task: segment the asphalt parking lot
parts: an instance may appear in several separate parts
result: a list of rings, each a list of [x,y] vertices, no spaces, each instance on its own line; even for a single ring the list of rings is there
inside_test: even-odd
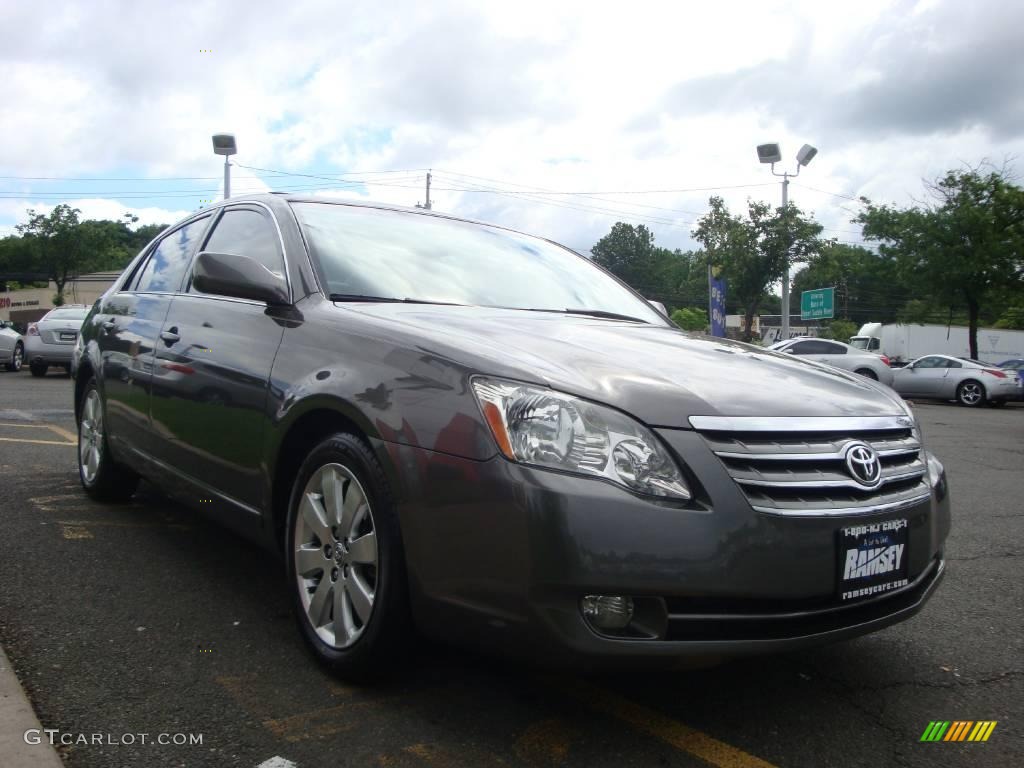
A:
[[[89,501],[78,486],[70,379],[56,373],[37,380],[24,373],[0,376],[0,639],[44,727],[75,734],[200,734],[202,745],[89,744],[60,749],[70,766],[258,766],[276,757],[306,768],[317,766],[724,766],[1003,766],[1024,765],[1024,403],[977,411],[939,403],[916,405],[927,445],[946,465],[954,498],[946,580],[925,610],[911,621],[858,640],[799,654],[767,657],[696,671],[586,674],[529,668],[432,645],[425,645],[401,682],[378,688],[356,688],[326,676],[303,650],[289,611],[282,567],[274,558],[143,485],[132,505],[106,506]],[[986,743],[920,743],[920,736],[932,720],[995,720],[997,725]]]

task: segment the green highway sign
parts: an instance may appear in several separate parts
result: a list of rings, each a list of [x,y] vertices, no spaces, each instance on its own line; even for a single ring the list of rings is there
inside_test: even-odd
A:
[[[825,319],[834,317],[834,288],[831,287],[802,292],[801,303],[801,319]]]

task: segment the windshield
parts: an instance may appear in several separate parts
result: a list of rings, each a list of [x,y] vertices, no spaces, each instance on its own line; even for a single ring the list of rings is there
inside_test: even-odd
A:
[[[88,312],[88,308],[65,308],[52,310],[46,317],[46,319],[84,319]]]
[[[867,350],[870,337],[852,337],[850,341],[850,346],[858,349]]]
[[[399,211],[321,203],[295,203],[291,204],[326,282],[326,292],[356,299],[360,297],[541,310],[596,310],[659,324],[666,323],[653,308],[582,257],[549,242],[495,227]]]

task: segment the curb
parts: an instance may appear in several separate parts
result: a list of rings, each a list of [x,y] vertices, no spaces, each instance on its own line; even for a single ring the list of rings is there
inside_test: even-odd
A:
[[[56,751],[42,732],[40,723],[26,696],[1,645],[0,648],[0,753],[3,757],[4,768],[62,768],[63,764]],[[41,744],[27,744],[24,738],[25,732],[30,729],[40,729]]]

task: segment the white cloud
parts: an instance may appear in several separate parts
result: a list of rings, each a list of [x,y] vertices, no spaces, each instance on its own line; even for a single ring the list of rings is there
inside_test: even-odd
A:
[[[968,81],[1010,82],[1024,67],[1021,50],[991,43],[1018,29],[1019,11],[1000,2],[781,2],[689,4],[640,1],[622,5],[530,0],[513,4],[446,1],[355,5],[306,0],[284,4],[214,0],[186,5],[101,1],[48,5],[47,24],[40,24],[31,5],[11,3],[0,12],[0,99],[5,105],[5,139],[0,145],[0,167],[12,176],[219,176],[221,166],[208,147],[210,133],[229,129],[239,136],[238,164],[332,175],[348,170],[436,169],[434,207],[538,232],[585,250],[619,218],[648,223],[664,245],[688,247],[689,222],[706,207],[708,192],[549,198],[553,203],[465,190],[494,183],[445,174],[454,172],[555,190],[683,189],[773,182],[752,151],[761,140],[781,140],[788,157],[806,140],[822,151],[790,192],[841,239],[855,239],[847,202],[798,185],[907,203],[924,177],[988,156],[998,161],[1024,150],[1021,91],[1004,91],[1001,102],[942,87],[964,51],[974,51]],[[421,171],[367,187],[370,198],[411,205],[423,199]],[[0,200],[0,222],[9,222],[33,199],[31,181],[12,189],[20,198]],[[169,221],[195,200],[167,197],[145,210],[154,220]],[[731,206],[743,206],[748,196],[776,201],[779,188],[767,186],[722,191]],[[257,174],[235,167],[235,192],[265,189]],[[930,98],[897,116],[905,81]],[[82,213],[109,216],[116,203],[78,199]],[[296,178],[277,183],[309,188],[326,186],[323,180]],[[145,188],[179,189],[182,183],[146,184]]]

